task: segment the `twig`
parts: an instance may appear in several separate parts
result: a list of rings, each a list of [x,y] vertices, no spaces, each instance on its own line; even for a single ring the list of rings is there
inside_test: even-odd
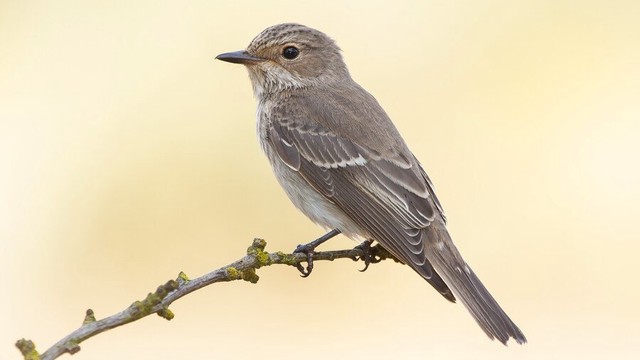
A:
[[[265,252],[266,241],[261,239],[254,239],[253,243],[247,250],[247,255],[237,261],[197,278],[191,280],[181,271],[176,280],[170,280],[165,284],[158,287],[154,293],[149,293],[143,301],[136,301],[123,311],[100,320],[95,319],[93,310],[87,309],[82,326],[60,340],[42,354],[38,353],[34,343],[30,340],[21,339],[17,341],[16,345],[23,355],[24,360],[44,360],[55,359],[65,353],[73,354],[80,351],[80,343],[87,339],[110,329],[133,322],[154,313],[168,320],[172,319],[174,315],[168,307],[175,301],[190,293],[214,283],[241,280],[256,283],[259,279],[256,270],[262,267],[274,265],[284,265],[295,266],[300,263],[306,261],[306,255],[301,253],[291,254],[286,254],[282,252],[271,253]],[[359,247],[353,249],[318,252],[314,254],[314,261],[330,260],[346,258],[356,261],[363,258],[364,253]],[[375,262],[394,257],[377,245],[370,250]]]

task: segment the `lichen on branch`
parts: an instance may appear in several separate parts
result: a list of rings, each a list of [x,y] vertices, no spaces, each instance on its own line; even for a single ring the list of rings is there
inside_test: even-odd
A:
[[[167,320],[173,319],[174,315],[169,306],[175,301],[201,288],[215,283],[242,280],[256,284],[259,279],[256,270],[265,267],[275,265],[286,265],[295,267],[308,259],[305,253],[284,253],[280,251],[273,253],[265,252],[266,240],[256,238],[249,247],[245,256],[235,262],[194,279],[190,279],[185,273],[181,272],[175,280],[170,280],[157,288],[155,292],[149,294],[142,300],[136,301],[124,310],[116,314],[97,320],[93,310],[87,309],[81,326],[60,340],[43,353],[39,354],[33,341],[24,339],[18,340],[16,345],[22,354],[24,360],[46,360],[55,359],[66,353],[73,354],[80,351],[80,343],[87,339],[105,331],[133,322],[152,314],[156,314]],[[313,256],[313,261],[330,261],[343,258],[357,261],[363,259],[365,253],[361,248],[357,247],[353,249],[332,251],[315,252]],[[388,252],[378,245],[371,248],[369,255],[373,257],[376,262],[389,258],[394,259]]]

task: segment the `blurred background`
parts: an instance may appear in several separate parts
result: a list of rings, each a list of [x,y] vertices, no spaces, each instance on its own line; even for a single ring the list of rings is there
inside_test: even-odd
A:
[[[116,313],[183,270],[193,278],[240,258],[255,236],[267,239],[269,251],[288,251],[324,232],[295,210],[277,184],[255,137],[255,100],[244,68],[213,60],[218,53],[242,49],[265,27],[282,22],[295,21],[320,29],[338,41],[353,77],[379,99],[433,179],[446,211],[454,240],[476,272],[529,339],[529,345],[508,347],[489,341],[461,304],[449,304],[409,268],[387,261],[359,274],[362,264],[344,261],[318,263],[312,277],[302,280],[293,268],[275,267],[259,270],[260,283],[221,283],[201,290],[175,303],[172,322],[153,316],[85,341],[75,359],[154,358],[325,358],[478,359],[631,358],[640,355],[640,284],[638,276],[640,177],[640,3],[633,1],[365,1],[147,1],[125,2],[99,1],[4,1],[0,3],[0,272],[3,282],[0,298],[0,359],[19,359],[14,343],[21,337],[33,339],[41,352],[79,326],[88,307],[100,318]],[[357,245],[341,236],[323,248],[346,248]]]

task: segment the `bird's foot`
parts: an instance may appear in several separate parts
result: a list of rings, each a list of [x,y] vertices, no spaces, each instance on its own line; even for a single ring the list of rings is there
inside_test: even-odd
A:
[[[362,256],[357,256],[353,259],[356,261],[361,260],[365,262],[365,267],[358,271],[363,272],[367,270],[370,264],[379,262],[384,259],[378,256],[378,252],[379,244],[373,247],[370,245],[374,242],[371,240],[366,240],[354,248],[355,250],[359,250],[362,252]]]
[[[311,273],[313,269],[313,256],[315,253],[315,247],[311,246],[311,242],[307,244],[302,244],[297,246],[293,252],[294,254],[301,253],[306,254],[306,260],[307,264],[306,268],[300,263],[296,263],[296,267],[301,274],[302,277],[308,277]]]
[[[321,244],[325,242],[336,235],[340,234],[340,230],[334,229],[317,239],[306,244],[302,244],[297,246],[293,252],[294,254],[301,253],[306,255],[307,266],[306,268],[300,263],[296,264],[296,268],[300,271],[302,277],[308,277],[311,273],[313,269],[313,256],[315,253],[315,248]]]

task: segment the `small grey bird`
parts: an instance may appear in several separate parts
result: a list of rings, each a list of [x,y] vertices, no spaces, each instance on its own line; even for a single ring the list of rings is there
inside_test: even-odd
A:
[[[480,326],[490,338],[506,344],[510,337],[520,344],[527,342],[525,336],[501,308],[462,257],[450,238],[443,209],[435,194],[433,184],[377,100],[352,79],[342,58],[340,50],[333,40],[320,31],[299,24],[287,23],[267,28],[254,38],[246,50],[221,54],[216,59],[246,65],[258,101],[257,128],[260,141],[279,182],[294,205],[314,222],[332,231],[319,240],[324,240],[340,232],[351,238],[376,241],[389,252],[418,273],[448,300],[460,299]]]

